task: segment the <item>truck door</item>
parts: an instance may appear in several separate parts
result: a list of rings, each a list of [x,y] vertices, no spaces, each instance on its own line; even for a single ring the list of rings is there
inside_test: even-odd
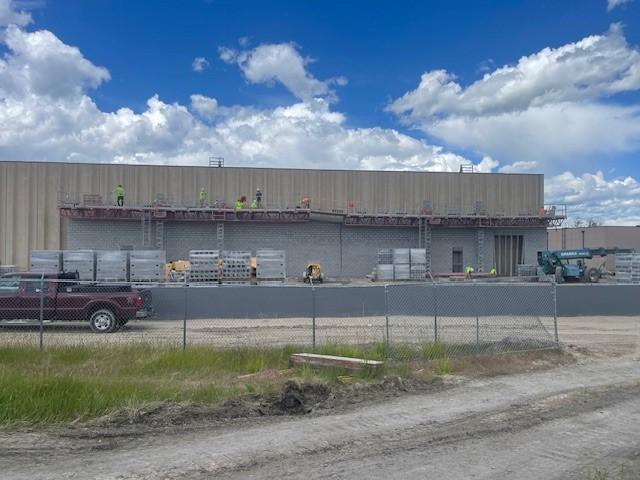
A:
[[[20,282],[18,277],[4,277],[0,279],[0,320],[12,320],[17,318],[20,310],[20,297],[19,293],[20,287]]]
[[[37,278],[21,279],[20,296],[20,318],[25,319],[40,319],[41,288],[44,293],[42,300],[43,302],[43,319],[51,319],[55,311],[55,295],[49,291],[51,284],[46,280],[43,282]]]

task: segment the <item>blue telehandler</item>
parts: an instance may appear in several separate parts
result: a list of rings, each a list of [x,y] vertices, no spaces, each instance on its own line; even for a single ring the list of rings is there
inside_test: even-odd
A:
[[[557,283],[568,282],[582,282],[597,283],[605,272],[604,263],[598,268],[589,266],[585,264],[584,260],[620,253],[634,253],[631,249],[608,248],[599,247],[597,248],[583,248],[551,251],[547,250],[537,252],[537,258],[539,267],[537,272],[547,275],[554,275]],[[570,260],[577,260],[577,263],[570,263]]]

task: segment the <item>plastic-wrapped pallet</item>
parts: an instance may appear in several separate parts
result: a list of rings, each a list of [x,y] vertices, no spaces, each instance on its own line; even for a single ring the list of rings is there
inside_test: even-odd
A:
[[[426,265],[426,249],[410,249],[410,262],[412,266],[415,265]]]
[[[220,255],[219,250],[192,250],[189,254],[190,268],[189,277],[189,281],[196,282],[208,282],[217,281],[219,277],[219,261]]]
[[[251,251],[223,251],[223,260],[224,264],[223,271],[223,282],[230,283],[245,283],[250,281],[251,275]]]
[[[114,251],[100,251],[96,252],[96,280],[100,281],[123,282],[128,280],[128,271],[129,251],[122,251],[116,250]]]
[[[640,253],[625,253],[616,255],[616,279],[618,283],[629,283],[640,284]]]
[[[31,252],[30,263],[30,270],[36,272],[43,272],[54,273],[62,271],[63,264],[62,261],[62,252],[57,250],[35,250]]]
[[[157,282],[164,281],[166,258],[166,252],[162,250],[135,250],[130,252],[129,258],[130,272],[130,280],[133,282]]]
[[[87,281],[91,281],[95,280],[96,256],[95,252],[92,250],[77,250],[73,251],[67,250],[63,252],[63,271],[73,273],[77,272],[80,280]]]
[[[286,275],[285,251],[281,250],[268,250],[258,250],[256,253],[256,276],[258,281],[270,281],[268,282],[279,281],[284,282]]]
[[[377,267],[377,272],[376,276],[378,281],[392,281],[394,278],[394,266],[391,264],[378,264]]]
[[[394,264],[394,278],[397,280],[411,280],[411,273],[410,264]]]
[[[393,250],[391,249],[379,249],[378,252],[378,262],[376,262],[380,265],[388,265],[393,263]]]
[[[410,249],[406,248],[400,249],[393,249],[393,264],[410,264]]]

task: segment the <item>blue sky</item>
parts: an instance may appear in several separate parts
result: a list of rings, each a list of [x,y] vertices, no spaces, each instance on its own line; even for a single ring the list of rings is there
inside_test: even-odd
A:
[[[473,162],[480,171],[546,173],[548,200],[569,203],[578,216],[599,218],[610,223],[640,223],[640,195],[638,157],[640,141],[640,1],[505,1],[283,2],[195,0],[176,1],[124,0],[0,0],[0,27],[5,29],[0,79],[0,125],[8,132],[0,140],[0,159],[174,163],[205,163],[208,154],[224,155],[229,164],[337,168],[456,170],[460,163]],[[203,68],[193,69],[198,57]]]

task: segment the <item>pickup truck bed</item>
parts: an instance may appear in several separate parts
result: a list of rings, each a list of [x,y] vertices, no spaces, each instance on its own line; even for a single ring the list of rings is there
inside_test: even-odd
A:
[[[43,274],[29,272],[27,273],[11,273],[0,277],[0,320],[88,321],[92,330],[97,333],[107,333],[115,331],[132,319],[147,316],[141,293],[127,285],[113,285],[81,284],[70,274]],[[148,297],[146,302],[151,304]]]

